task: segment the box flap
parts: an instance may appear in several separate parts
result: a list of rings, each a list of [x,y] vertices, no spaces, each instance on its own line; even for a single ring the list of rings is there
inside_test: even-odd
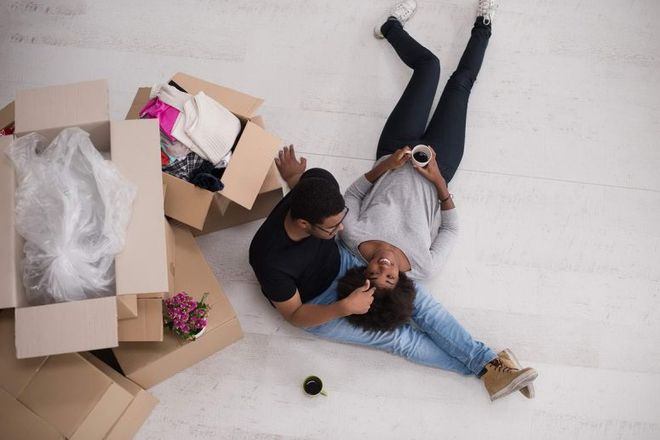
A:
[[[21,403],[55,427],[67,437],[71,437],[113,383],[109,378],[77,354],[50,356],[42,367],[18,398]]]
[[[258,193],[261,194],[275,190],[282,189],[282,183],[283,181],[277,168],[274,161],[273,161],[271,165],[264,181]]]
[[[216,194],[209,210],[204,227],[205,232],[211,223],[223,222],[222,219],[211,217],[218,216],[223,217],[228,215],[232,212],[239,212],[249,213],[256,208],[260,198],[263,194],[276,190],[282,190],[282,181],[274,161],[273,161],[264,181],[259,189],[259,193],[252,206],[249,210],[235,204],[221,193]],[[264,217],[266,216],[254,217],[254,219]],[[240,219],[237,216],[236,220]]]
[[[100,150],[107,150],[109,146],[109,133],[108,128],[109,110],[108,89],[107,80],[97,80],[72,84],[44,87],[17,91],[15,103],[15,134],[19,136],[36,131],[46,137],[49,142],[64,128],[72,126],[77,126],[90,133],[90,137],[94,145]]]
[[[135,318],[137,317],[138,310],[137,305],[137,295],[122,295],[117,297],[117,308],[118,320],[121,320]]]
[[[248,122],[240,138],[237,146],[226,170],[222,177],[224,188],[220,194],[247,209],[251,208],[273,163],[281,142],[278,138],[253,123]]]
[[[76,430],[75,434],[70,437],[70,440],[77,440],[98,439],[105,438],[106,435],[128,407],[133,400],[133,396],[128,392],[117,384],[113,382],[82,422]]]
[[[64,437],[52,426],[31,411],[21,403],[2,389],[0,389],[0,434],[3,439],[12,440],[30,440],[34,439],[43,440],[64,440]]]
[[[137,395],[112,428],[105,438],[105,440],[123,440],[133,438],[147,419],[153,410],[158,405],[158,400],[154,396],[143,390]]]
[[[105,438],[108,440],[114,439],[121,440],[133,438],[139,429],[158,403],[157,399],[149,393],[145,391],[138,385],[122,375],[94,356],[88,353],[83,353],[82,356],[95,366],[125,390],[133,396],[133,400],[122,414]]]
[[[15,311],[16,327],[16,346],[18,358],[24,358],[63,353],[68,353],[102,348],[113,347],[117,345],[117,307],[115,295],[108,297],[63,303],[17,308]]]
[[[251,96],[223,86],[199,79],[183,73],[178,73],[171,79],[175,82],[190,94],[195,95],[201,91],[216,100],[237,116],[247,119],[252,117],[263,102],[263,99]]]
[[[16,354],[14,340],[14,322],[12,309],[0,312],[0,387],[16,398],[19,395],[38,371],[45,361],[47,357],[42,357],[26,359],[17,359]]]
[[[163,324],[162,299],[138,299],[138,316],[135,318],[122,320],[118,322],[118,341],[163,341]]]
[[[162,173],[162,178],[167,186],[167,192],[165,202],[165,215],[199,230],[203,228],[207,214],[215,193],[199,188],[188,182],[170,175],[166,173]]]
[[[127,230],[124,249],[116,258],[116,286],[117,295],[168,292],[167,257],[166,251],[163,191],[160,164],[160,140],[157,120],[140,120],[138,121],[113,121],[111,125],[112,149],[112,159],[123,175],[137,186],[138,193],[133,205],[130,224]]]
[[[16,189],[14,169],[10,159],[5,153],[12,140],[12,136],[0,136],[0,243],[3,243],[0,247],[0,309],[19,306],[19,299],[23,297],[22,292],[22,284],[19,266],[22,252],[22,241],[15,229],[15,193]]]
[[[0,110],[0,130],[14,123],[15,119],[15,113],[14,109],[15,107],[14,100]]]
[[[282,199],[282,189],[259,194],[255,202],[250,210],[248,210],[234,203],[233,203],[222,213],[216,203],[212,204],[209,214],[202,231],[195,231],[194,235],[202,235],[214,232],[223,229],[250,222],[267,217],[275,207]]]
[[[137,93],[125,118],[127,120],[132,120],[139,119],[139,113],[148,101],[151,91],[151,87],[140,87]]]
[[[265,124],[262,116],[261,115],[257,115],[252,118],[251,121],[263,129],[265,129]]]

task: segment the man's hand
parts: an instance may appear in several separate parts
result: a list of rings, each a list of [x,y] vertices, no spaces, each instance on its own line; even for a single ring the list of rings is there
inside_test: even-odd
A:
[[[411,149],[409,146],[405,146],[399,149],[398,149],[385,160],[386,163],[389,170],[393,170],[400,167],[411,158]]]
[[[368,312],[373,301],[373,295],[376,287],[370,287],[370,281],[367,279],[364,285],[356,289],[348,296],[342,300],[341,300],[346,316],[356,314],[364,314]]]
[[[306,168],[306,159],[302,157],[298,160],[295,154],[294,147],[292,144],[288,146],[284,146],[282,150],[278,152],[278,156],[275,160],[276,165],[282,177],[288,184],[289,188],[293,188],[298,182],[301,176],[304,172]]]

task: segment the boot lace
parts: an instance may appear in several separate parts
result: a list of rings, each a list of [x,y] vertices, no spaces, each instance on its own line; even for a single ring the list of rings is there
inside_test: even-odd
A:
[[[500,371],[505,373],[514,372],[518,370],[518,369],[505,366],[500,359],[495,359],[490,362],[490,363],[494,368],[495,370]]]

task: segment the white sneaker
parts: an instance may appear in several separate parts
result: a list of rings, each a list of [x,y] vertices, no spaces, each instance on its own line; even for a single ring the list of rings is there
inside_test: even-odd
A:
[[[484,24],[487,25],[491,24],[493,18],[498,5],[496,4],[496,0],[479,0],[478,2],[477,17],[482,16],[484,19]]]
[[[380,20],[379,24],[376,25],[374,29],[374,34],[376,38],[383,39],[384,37],[381,30],[382,25],[391,17],[393,17],[400,22],[402,26],[414,15],[417,5],[415,0],[406,0],[397,4],[387,12],[387,15]]]

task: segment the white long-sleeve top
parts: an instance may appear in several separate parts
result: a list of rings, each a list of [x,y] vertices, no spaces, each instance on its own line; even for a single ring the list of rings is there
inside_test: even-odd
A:
[[[429,278],[435,275],[444,264],[453,246],[458,233],[458,225],[456,209],[441,211],[436,187],[421,175],[407,162],[398,169],[387,171],[373,185],[362,174],[345,192],[345,201],[349,211],[343,222],[344,228],[339,237],[355,255],[361,256],[357,247],[363,242],[373,240],[385,241],[401,249],[407,256],[411,264],[411,271],[406,274],[416,280]],[[385,155],[379,161],[386,159]]]

